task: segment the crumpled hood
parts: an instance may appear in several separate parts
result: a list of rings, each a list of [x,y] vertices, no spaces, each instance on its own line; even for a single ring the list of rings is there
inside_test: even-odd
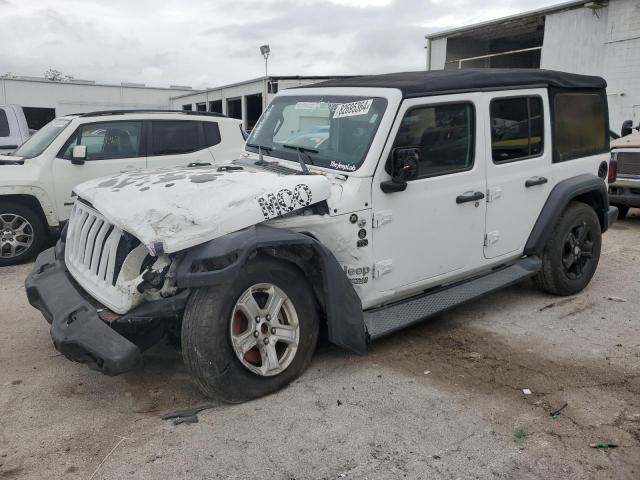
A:
[[[325,200],[330,196],[331,181],[323,175],[285,175],[257,169],[218,164],[214,166],[180,167],[141,171],[97,179],[81,184],[74,189],[79,197],[89,202],[113,224],[135,236],[153,252],[158,253],[159,241],[165,253],[172,253],[285,214]]]

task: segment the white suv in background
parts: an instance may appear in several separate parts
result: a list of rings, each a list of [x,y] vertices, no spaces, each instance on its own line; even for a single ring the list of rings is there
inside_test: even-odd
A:
[[[107,111],[64,116],[54,120],[42,128],[11,155],[0,155],[0,266],[16,264],[30,259],[44,247],[51,233],[56,234],[68,218],[74,201],[72,191],[76,185],[95,178],[148,168],[169,167],[193,164],[209,164],[229,161],[236,158],[244,144],[241,121],[216,114],[200,112],[150,111]]]

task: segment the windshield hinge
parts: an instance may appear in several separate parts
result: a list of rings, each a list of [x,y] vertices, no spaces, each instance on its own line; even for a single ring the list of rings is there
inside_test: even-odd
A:
[[[372,222],[372,228],[378,228],[385,224],[392,222],[392,210],[383,210],[385,211],[374,212]]]

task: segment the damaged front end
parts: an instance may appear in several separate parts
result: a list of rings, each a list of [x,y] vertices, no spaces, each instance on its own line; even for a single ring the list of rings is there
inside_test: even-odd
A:
[[[114,226],[89,206],[79,201],[75,205],[68,227],[57,246],[40,254],[32,271],[26,281],[27,296],[31,304],[41,311],[51,326],[51,334],[55,348],[71,360],[86,364],[91,368],[110,375],[126,372],[141,363],[141,353],[161,339],[167,331],[177,334],[182,316],[190,291],[186,289],[178,290],[175,277],[179,255],[152,256],[138,240]]]

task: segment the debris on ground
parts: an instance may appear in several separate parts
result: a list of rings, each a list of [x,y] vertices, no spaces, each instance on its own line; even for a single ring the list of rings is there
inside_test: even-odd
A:
[[[337,406],[341,406],[342,405],[342,401],[338,399],[337,402]]]
[[[526,395],[531,395],[532,393],[533,392],[529,389],[527,388],[523,388],[525,389],[522,389],[523,394]]]
[[[600,449],[611,449],[616,448],[619,446],[617,444],[613,444],[605,442],[599,442],[597,443],[593,443],[589,445],[591,448]]]
[[[551,418],[555,418],[559,416],[563,409],[564,410],[568,405],[568,403],[564,403],[561,407],[554,411],[550,413]]]
[[[627,302],[627,300],[623,298],[613,296],[609,296],[608,298],[607,296],[607,300],[615,302],[622,303]]]
[[[194,423],[198,423],[198,419],[197,414],[204,410],[210,409],[215,407],[215,404],[206,404],[194,407],[175,411],[167,413],[161,416],[161,419],[165,420],[174,419],[173,424],[178,425],[183,423],[188,424]]]
[[[556,303],[551,303],[539,309],[540,312],[542,312],[546,310],[550,309],[556,306]]]
[[[425,375],[429,375],[431,372],[432,371],[426,370],[422,373]]]

